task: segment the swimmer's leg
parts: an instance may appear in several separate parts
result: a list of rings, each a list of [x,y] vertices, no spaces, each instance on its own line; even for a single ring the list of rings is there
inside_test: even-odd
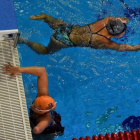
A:
[[[34,15],[30,16],[30,19],[35,20],[42,20],[48,24],[52,29],[55,29],[61,25],[65,25],[66,23],[62,20],[55,18],[49,15],[45,14],[41,12],[40,15]]]
[[[44,46],[38,43],[32,42],[27,40],[23,38],[19,38],[18,43],[19,44],[24,44],[28,46],[34,51],[39,54],[47,54],[48,52],[47,48]]]
[[[52,36],[51,35],[50,41],[47,47],[48,50],[50,54],[54,53],[62,49],[63,48],[68,48],[70,47],[57,40]]]
[[[66,48],[70,47],[66,45],[57,40],[53,37],[51,35],[50,41],[47,47],[46,47],[41,44],[34,42],[29,41],[23,38],[20,38],[18,42],[18,44],[24,44],[28,46],[34,51],[39,54],[52,54],[62,49],[62,48]]]

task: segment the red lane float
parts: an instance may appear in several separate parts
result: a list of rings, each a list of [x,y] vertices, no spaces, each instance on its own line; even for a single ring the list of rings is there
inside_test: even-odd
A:
[[[140,140],[140,129],[137,129],[137,131],[133,130],[129,133],[128,131],[123,132],[125,133],[119,132],[117,133],[119,134],[112,133],[110,137],[110,134],[107,133],[104,137],[102,134],[97,135],[99,136],[98,137],[95,135],[91,136],[93,137],[91,138],[88,136],[85,137],[87,138],[80,137],[79,140],[136,140]],[[71,140],[77,140],[79,139],[74,138]]]

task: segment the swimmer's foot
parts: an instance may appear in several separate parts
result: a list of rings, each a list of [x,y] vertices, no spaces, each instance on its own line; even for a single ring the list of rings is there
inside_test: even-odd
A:
[[[26,40],[28,39],[23,38],[19,38],[18,43],[19,44],[24,44],[31,48],[32,50],[39,54],[48,54],[48,49],[44,46],[38,43],[37,43],[30,41]]]
[[[47,15],[42,12],[40,14],[41,15],[34,15],[30,16],[30,19],[35,20],[41,20],[45,18],[46,16]]]
[[[28,44],[28,40],[24,38],[19,38],[18,40],[18,44]]]

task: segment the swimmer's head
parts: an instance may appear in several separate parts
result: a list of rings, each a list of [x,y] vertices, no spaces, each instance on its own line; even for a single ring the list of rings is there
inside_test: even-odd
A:
[[[126,29],[126,24],[121,22],[120,20],[115,20],[111,22],[106,25],[106,28],[109,33],[110,34],[114,36],[117,36],[122,34]]]
[[[55,109],[56,105],[55,101],[52,97],[48,96],[44,95],[46,96],[41,96],[36,98],[34,102],[34,109],[39,112],[42,113],[48,112]]]

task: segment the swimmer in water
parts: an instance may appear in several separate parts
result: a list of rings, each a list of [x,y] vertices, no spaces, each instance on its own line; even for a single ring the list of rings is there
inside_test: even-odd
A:
[[[37,82],[38,88],[38,92],[36,98],[32,103],[31,107],[30,108],[30,122],[33,134],[41,134],[58,136],[59,135],[63,135],[64,129],[65,128],[61,126],[61,116],[55,111],[53,110],[56,108],[56,104],[54,99],[53,98],[49,96],[48,85],[48,79],[46,69],[43,67],[16,67],[9,63],[10,64],[6,64],[3,66],[4,74],[11,74],[11,79],[20,73],[26,73],[30,74],[35,75],[38,77]]]
[[[37,53],[40,54],[51,54],[58,51],[63,48],[74,47],[78,46],[83,47],[90,47],[96,49],[112,49],[118,51],[137,51],[140,49],[140,45],[136,45],[134,46],[126,44],[118,44],[110,40],[112,38],[121,38],[125,33],[127,27],[126,24],[129,20],[128,18],[124,17],[107,17],[103,19],[83,26],[77,25],[69,24],[63,21],[43,13],[39,14],[41,15],[34,15],[30,16],[31,21],[32,20],[40,20],[46,22],[54,31],[54,32],[50,38],[50,41],[47,47],[41,44],[30,41],[26,39],[22,38],[19,39],[19,44],[25,44],[28,46]]]

